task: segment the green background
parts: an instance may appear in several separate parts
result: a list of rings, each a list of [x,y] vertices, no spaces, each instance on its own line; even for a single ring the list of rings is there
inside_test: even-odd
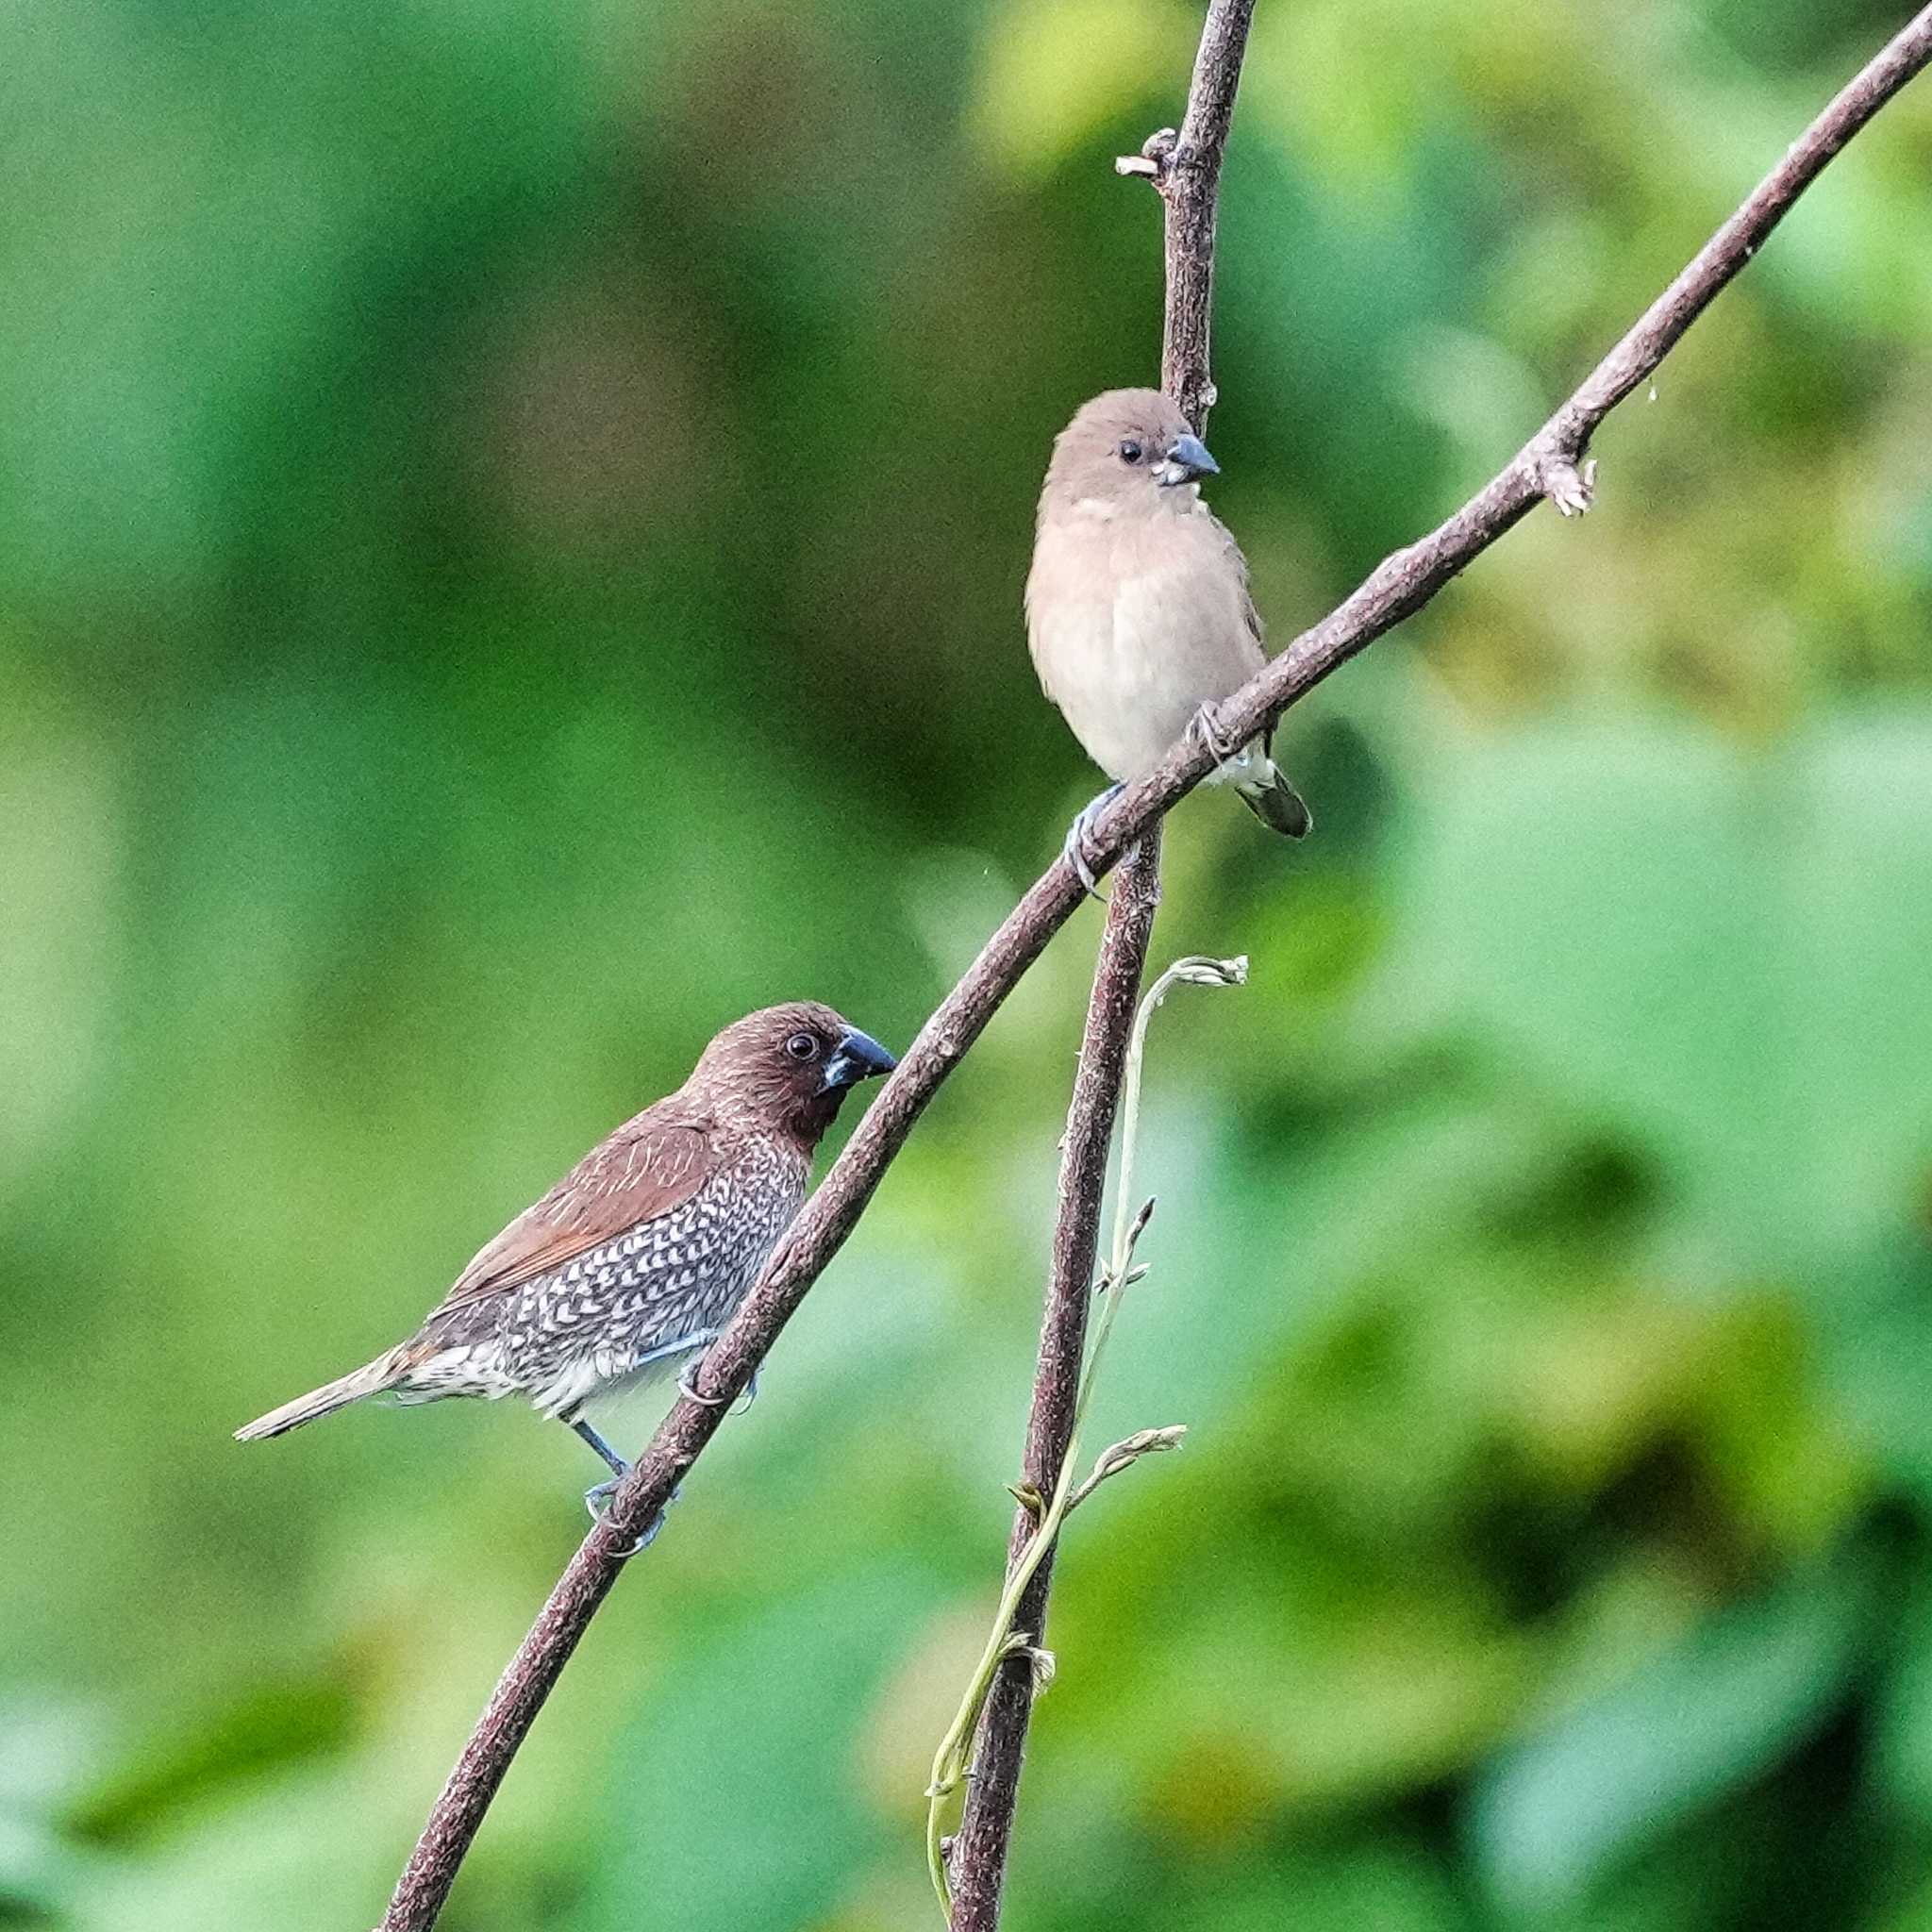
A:
[[[1198,16],[1170,0],[185,4],[54,0],[13,20],[0,89],[0,1918],[96,1932],[368,1927],[475,1713],[581,1531],[582,1447],[514,1406],[357,1410],[284,1442],[241,1448],[230,1429],[406,1333],[477,1244],[751,1005],[813,994],[903,1047],[1096,781],[1032,680],[1018,608],[1048,441],[1083,395],[1157,370],[1158,205],[1109,165],[1180,108]],[[1156,954],[1250,954],[1244,991],[1179,991],[1152,1033],[1141,1179],[1161,1199],[1095,1407],[1093,1440],[1186,1422],[1188,1445],[1115,1481],[1069,1529],[1009,1893],[1013,1932],[1932,1927],[1932,82],[1860,138],[1599,443],[1600,508],[1580,525],[1544,511],[1291,716],[1279,745],[1320,821],[1306,849],[1269,841],[1225,793],[1190,799],[1174,822]],[[1057,941],[943,1093],[650,1552],[623,1580],[509,1777],[448,1910],[450,1932],[885,1932],[935,1924],[919,1849],[926,1767],[991,1609],[1033,1352],[1056,1154],[1098,915]],[[1261,0],[1224,189],[1212,500],[1243,540],[1275,639],[1287,640],[1501,464],[1903,16],[1898,0]]]

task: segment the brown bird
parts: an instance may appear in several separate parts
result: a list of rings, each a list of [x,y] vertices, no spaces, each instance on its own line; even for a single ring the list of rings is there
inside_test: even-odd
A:
[[[1025,591],[1029,649],[1041,684],[1092,759],[1116,782],[1142,776],[1184,732],[1196,736],[1221,761],[1216,777],[1230,783],[1266,826],[1298,839],[1312,825],[1307,806],[1272,759],[1268,736],[1242,746],[1226,741],[1213,708],[1263,665],[1262,626],[1248,590],[1246,563],[1235,540],[1201,499],[1198,479],[1219,468],[1174,403],[1158,391],[1108,391],[1083,406],[1057,440],[1039,504],[1035,552]],[[1091,891],[1094,882],[1086,845],[1094,815],[1123,788],[1117,782],[1082,811],[1068,834],[1065,855]]]
[[[609,1466],[613,1478],[587,1493],[593,1514],[629,1467],[585,1415],[650,1382],[707,1348],[747,1293],[805,1198],[811,1156],[851,1087],[896,1065],[888,1050],[823,1004],[801,1002],[758,1010],[726,1027],[710,1041],[685,1084],[618,1128],[480,1251],[412,1337],[360,1369],[278,1407],[236,1432],[243,1441],[276,1436],[377,1392],[409,1405],[452,1396],[526,1394],[535,1409],[568,1424]]]

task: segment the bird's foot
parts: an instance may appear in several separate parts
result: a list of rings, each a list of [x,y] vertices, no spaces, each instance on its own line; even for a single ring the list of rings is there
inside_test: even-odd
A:
[[[1098,889],[1095,866],[1088,852],[1094,822],[1098,816],[1125,788],[1117,781],[1091,800],[1074,820],[1063,842],[1062,854],[1089,894],[1106,903]]]
[[[588,1511],[593,1522],[601,1519],[607,1510],[623,1478],[621,1474],[589,1488],[584,1493],[584,1501]]]
[[[695,1388],[691,1378],[694,1371],[699,1364],[695,1362],[690,1364],[681,1372],[675,1386],[680,1395],[706,1407],[715,1408],[724,1407],[729,1398],[724,1396],[709,1394]]]
[[[676,1384],[679,1394],[708,1408],[722,1407],[728,1398],[705,1392],[695,1388],[691,1378],[696,1364],[691,1364],[681,1374]],[[747,1411],[756,1400],[758,1387],[758,1373],[754,1372],[739,1400],[733,1407],[732,1413],[736,1414]]]
[[[1187,736],[1208,750],[1218,764],[1224,764],[1239,756],[1243,747],[1232,740],[1222,724],[1218,708],[1213,701],[1204,701],[1191,717],[1187,729]]]
[[[593,1522],[602,1522],[622,1479],[622,1475],[616,1475],[587,1490],[584,1500]],[[630,1546],[620,1554],[626,1559],[647,1549],[662,1529],[669,1503],[675,1500],[678,1491],[674,1488],[664,1508],[660,1508],[651,1523]]]

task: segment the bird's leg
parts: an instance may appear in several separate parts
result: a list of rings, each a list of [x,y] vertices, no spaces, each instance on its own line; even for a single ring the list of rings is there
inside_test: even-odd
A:
[[[1211,700],[1203,702],[1190,720],[1186,734],[1208,750],[1218,764],[1225,764],[1240,755],[1243,747],[1230,740],[1222,724],[1217,706]]]
[[[577,1419],[568,1426],[600,1457],[613,1473],[613,1478],[620,1480],[627,1473],[630,1466],[604,1439],[587,1420]],[[614,1481],[610,1484],[598,1486],[598,1491],[608,1492],[614,1490]]]
[[[589,1422],[580,1418],[568,1424],[612,1470],[611,1477],[585,1491],[585,1504],[593,1520],[600,1520],[631,1465],[624,1459]],[[657,1346],[632,1364],[632,1374],[652,1361],[678,1355],[699,1355],[715,1341],[723,1330],[713,1326]],[[704,1394],[691,1386],[691,1362],[679,1376],[678,1391],[706,1406],[718,1407],[724,1399]],[[649,1546],[663,1526],[662,1510],[625,1554],[632,1557]],[[677,1489],[674,1488],[665,1507],[677,1496]]]
[[[1087,855],[1087,845],[1091,837],[1093,823],[1097,817],[1124,789],[1122,783],[1116,781],[1088,804],[1074,819],[1063,842],[1063,856],[1091,896],[1102,900],[1093,866]]]
[[[578,1419],[568,1425],[602,1457],[612,1471],[610,1477],[586,1491],[584,1500],[592,1522],[600,1521],[606,1512],[620,1484],[631,1467],[587,1420]],[[664,1522],[664,1509],[660,1508],[651,1524],[624,1555],[632,1557],[647,1548],[660,1531]],[[676,1499],[677,1489],[674,1487],[664,1507]]]

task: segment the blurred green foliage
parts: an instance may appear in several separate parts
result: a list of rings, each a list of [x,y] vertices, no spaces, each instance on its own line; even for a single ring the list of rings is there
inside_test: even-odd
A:
[[[8,35],[0,240],[0,1919],[98,1932],[366,1926],[489,1686],[579,1533],[580,1445],[512,1409],[363,1410],[264,1450],[226,1432],[403,1333],[479,1242],[746,1007],[809,992],[903,1044],[1095,782],[1031,680],[1017,609],[1047,441],[1085,393],[1154,372],[1160,287],[1156,207],[1108,165],[1179,108],[1197,16],[1173,0],[414,5],[49,0]],[[1175,1005],[1153,1035],[1142,1172],[1161,1201],[1092,1430],[1187,1422],[1189,1448],[1123,1478],[1070,1531],[1009,1895],[1014,1932],[1536,1932],[1932,1926],[1932,87],[1890,108],[1601,440],[1601,507],[1582,526],[1541,514],[1292,716],[1281,740],[1323,829],[1291,855],[1212,794],[1178,814],[1156,951],[1252,954],[1245,992]],[[451,1932],[893,1928],[931,1923],[918,1842],[925,1766],[991,1610],[1030,1367],[1058,1131],[1096,924],[1060,939],[942,1096],[649,1556],[614,1596],[516,1766],[448,1911]],[[1492,471],[1903,13],[1864,0],[1262,0],[1224,188],[1214,487],[1283,639]]]

